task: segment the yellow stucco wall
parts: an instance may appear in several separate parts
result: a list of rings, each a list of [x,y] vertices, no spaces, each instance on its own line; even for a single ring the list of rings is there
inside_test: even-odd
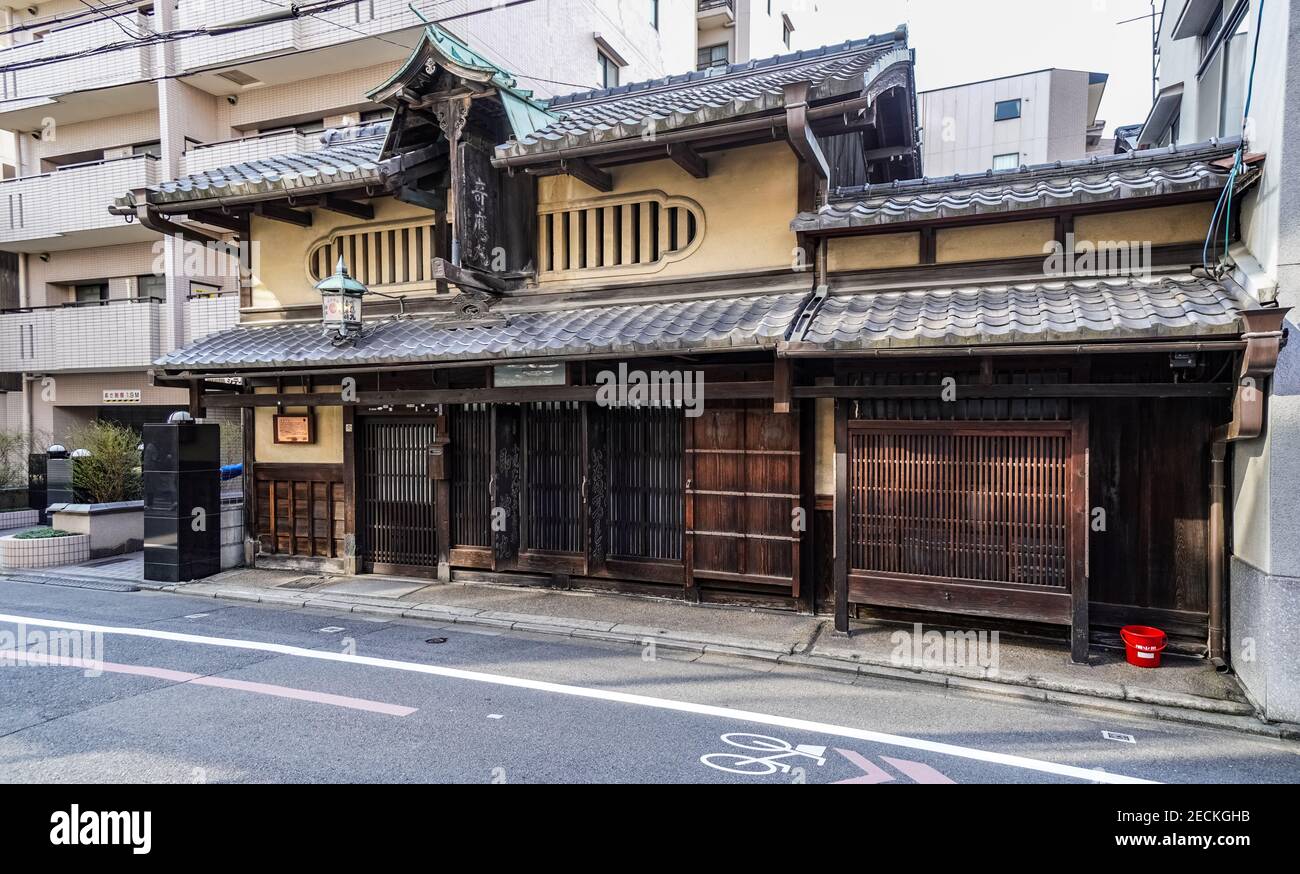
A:
[[[388,196],[369,201],[375,208],[374,222],[366,222],[350,216],[319,209],[311,209],[314,224],[308,228],[256,216],[251,219],[251,234],[258,247],[253,267],[252,290],[252,308],[257,309],[276,309],[287,306],[306,304],[319,305],[320,297],[307,271],[306,258],[309,251],[318,243],[340,228],[362,227],[407,219],[429,219],[434,214],[428,210],[403,203]]]
[[[862,237],[831,238],[828,242],[827,261],[828,270],[832,272],[880,269],[914,266],[919,263],[919,232],[874,235]]]
[[[699,204],[704,214],[704,235],[698,249],[686,258],[643,273],[602,276],[599,270],[591,271],[591,282],[630,282],[717,274],[724,275],[787,268],[793,264],[796,239],[788,224],[797,211],[798,185],[797,160],[787,143],[779,142],[707,154],[709,177],[697,180],[669,159],[609,168],[615,187],[607,196],[613,198],[639,192],[661,191],[667,195],[688,198]],[[546,207],[572,202],[589,202],[603,194],[570,176],[552,176],[539,179],[539,205]],[[543,284],[571,283],[576,280],[566,276]]]
[[[948,263],[1044,255],[1044,246],[1055,239],[1055,224],[1053,219],[1045,219],[943,229],[935,232],[936,263]]]
[[[343,419],[341,406],[314,407],[316,440],[311,444],[278,444],[274,442],[273,417],[278,411],[273,407],[255,407],[255,458],[256,462],[318,464],[341,464],[343,460]],[[335,392],[340,390],[340,386],[316,386],[313,390],[318,393]],[[285,386],[285,393],[301,393],[301,386]],[[257,387],[255,393],[275,393],[274,387]],[[301,413],[304,408],[285,406],[284,413]]]
[[[1212,201],[1174,206],[1077,216],[1074,223],[1076,242],[1134,241],[1156,245],[1204,241],[1214,207]]]

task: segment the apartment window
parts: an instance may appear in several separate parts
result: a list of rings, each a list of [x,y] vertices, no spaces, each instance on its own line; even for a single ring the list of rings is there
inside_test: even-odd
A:
[[[1242,129],[1246,80],[1249,75],[1249,61],[1250,47],[1248,39],[1249,16],[1243,13],[1238,20],[1232,34],[1223,40],[1222,82],[1220,90],[1218,112],[1219,116],[1218,137],[1239,135]]]
[[[1020,153],[1006,153],[995,155],[993,159],[993,170],[1007,170],[1016,169],[1019,165]]]
[[[132,155],[150,155],[154,157],[161,157],[161,146],[160,142],[151,142],[132,146]]]
[[[166,301],[167,292],[165,275],[146,274],[137,277],[137,298],[152,298]]]
[[[1215,47],[1218,34],[1223,25],[1223,4],[1217,4],[1214,14],[1202,32],[1200,38],[1200,55],[1203,60]]]
[[[598,50],[598,76],[602,88],[612,88],[618,86],[619,82],[619,67],[617,63],[603,52]]]
[[[360,113],[360,123],[365,124],[372,123],[390,119],[394,113],[392,109],[385,108],[383,109],[371,110]]]
[[[109,291],[107,283],[74,285],[74,301],[79,304],[87,304],[108,301]]]
[[[995,102],[994,120],[997,121],[1016,119],[1021,117],[1021,99],[1006,100]]]
[[[659,28],[659,16],[660,8],[659,0],[650,0],[650,23],[657,31]]]
[[[728,45],[724,43],[699,48],[697,54],[697,70],[704,70],[712,68],[725,68],[728,64]]]

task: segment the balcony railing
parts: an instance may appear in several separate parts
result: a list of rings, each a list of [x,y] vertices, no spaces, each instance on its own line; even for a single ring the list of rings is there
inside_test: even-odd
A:
[[[218,34],[199,40],[184,40],[179,45],[179,58],[182,68],[189,71],[292,51],[306,51],[358,40],[367,35],[380,35],[420,26],[420,21],[411,11],[407,0],[361,0],[357,3],[291,20],[270,23],[226,34]],[[229,26],[254,22],[275,9],[263,0],[223,0],[219,3],[199,0],[182,0],[179,10],[179,27],[186,28]]]
[[[321,147],[319,135],[301,134],[290,128],[266,132],[251,136],[193,146],[185,152],[182,158],[183,174],[193,174],[238,163],[285,154],[312,151]]]
[[[185,302],[186,332],[186,342],[191,343],[205,336],[223,331],[237,326],[239,320],[240,296],[238,291],[207,295],[193,295]]]
[[[721,13],[726,13],[734,18],[735,10],[735,0],[698,0],[698,13],[702,15],[709,15]]]
[[[0,313],[0,371],[19,372],[85,371],[102,369],[147,367],[165,351],[164,302],[154,298],[124,298],[52,307],[41,307]]]
[[[148,34],[153,20],[134,11],[120,15],[79,21],[52,29],[39,40],[0,48],[0,66],[7,67],[31,61],[44,61],[56,58],[65,59],[0,72],[0,101],[14,101],[38,98],[48,98],[84,89],[108,87],[146,80],[153,74],[153,47],[133,46],[86,55],[79,54],[108,45],[132,42],[122,30]],[[0,111],[13,107],[0,103]]]
[[[78,232],[122,227],[122,218],[109,214],[107,205],[128,190],[154,184],[159,181],[158,157],[142,154],[65,167],[38,175],[21,177],[0,181],[0,244],[65,236]]]

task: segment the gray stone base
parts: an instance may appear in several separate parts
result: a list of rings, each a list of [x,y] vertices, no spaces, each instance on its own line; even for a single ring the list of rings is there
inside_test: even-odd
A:
[[[1231,560],[1229,635],[1230,661],[1242,684],[1264,718],[1273,721],[1300,723],[1300,578],[1267,574],[1234,556]]]

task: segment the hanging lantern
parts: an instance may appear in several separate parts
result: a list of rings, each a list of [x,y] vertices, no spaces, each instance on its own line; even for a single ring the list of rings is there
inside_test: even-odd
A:
[[[362,297],[369,291],[364,284],[350,276],[341,255],[337,262],[335,273],[316,284],[315,288],[322,294],[322,322],[325,336],[345,338],[358,336],[362,326]]]

